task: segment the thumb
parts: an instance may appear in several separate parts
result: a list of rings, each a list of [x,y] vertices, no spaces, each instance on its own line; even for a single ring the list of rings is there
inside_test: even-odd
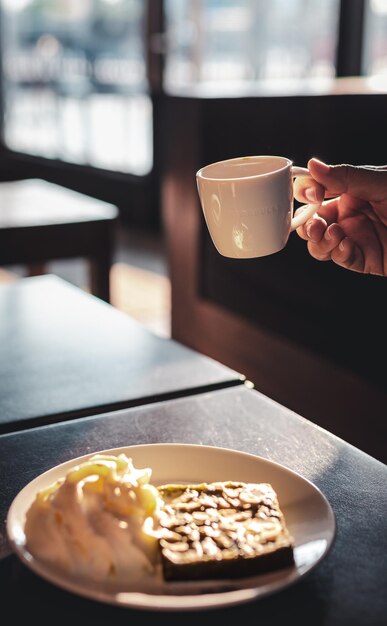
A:
[[[308,168],[313,178],[326,188],[325,197],[331,197],[346,193],[367,201],[377,201],[387,198],[387,171],[380,168],[369,166],[357,166],[345,164],[335,165],[329,165],[315,158],[311,158],[308,163]]]

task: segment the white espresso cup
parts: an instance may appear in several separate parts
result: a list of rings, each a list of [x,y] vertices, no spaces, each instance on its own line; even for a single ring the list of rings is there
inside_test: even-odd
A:
[[[303,205],[303,210],[293,218],[293,179],[298,176],[311,177],[307,168],[293,166],[292,161],[282,156],[247,156],[216,162],[201,168],[196,175],[198,191],[207,227],[216,248],[221,255],[232,258],[254,258],[268,255],[278,252],[286,246],[290,233],[306,222],[322,204]]]

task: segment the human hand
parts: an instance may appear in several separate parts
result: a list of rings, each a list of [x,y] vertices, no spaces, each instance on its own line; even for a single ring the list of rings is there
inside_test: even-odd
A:
[[[387,276],[387,166],[328,165],[313,157],[307,165],[313,180],[302,176],[294,180],[294,196],[299,202],[315,203],[330,197],[305,224],[297,229],[298,235],[308,242],[307,246],[311,256],[320,261],[330,260],[347,269],[363,273]]]

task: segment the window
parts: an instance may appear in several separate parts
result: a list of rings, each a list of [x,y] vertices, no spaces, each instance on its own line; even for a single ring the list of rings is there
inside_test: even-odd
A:
[[[28,0],[2,0],[2,42],[5,121],[4,136],[6,145],[13,150],[113,170],[143,175],[150,171],[152,164],[152,106],[146,78],[144,47],[144,17],[146,4],[141,0]]]
[[[223,95],[225,87],[235,95],[243,94],[246,87],[270,85],[270,90],[302,92],[304,81],[318,85],[335,77],[362,73],[380,82],[387,76],[387,0],[246,0],[54,0],[0,0],[4,120],[3,139],[6,147],[17,152],[120,172],[143,176],[154,169],[153,138],[159,131],[153,126],[162,122],[154,109],[156,105],[147,79],[147,63],[152,56],[164,62],[156,62],[156,73],[165,90],[183,91],[199,85],[210,89],[214,95]],[[153,12],[152,32],[147,31],[149,12]]]
[[[363,64],[363,71],[365,75],[374,76],[376,84],[380,83],[384,79],[385,84],[387,81],[387,0],[369,0],[366,5],[364,43]]]
[[[335,73],[335,63],[340,0],[269,0],[209,0],[186,2],[179,0],[166,0],[166,12],[169,25],[168,50],[165,81],[168,87],[185,86],[199,82],[215,85],[233,84],[237,88],[240,83],[271,80],[290,81],[296,79],[333,77]]]

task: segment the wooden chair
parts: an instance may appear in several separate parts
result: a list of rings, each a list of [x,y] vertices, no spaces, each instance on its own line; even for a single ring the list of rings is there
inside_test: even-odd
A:
[[[21,265],[27,266],[29,275],[33,275],[45,273],[45,264],[52,260],[74,258],[85,258],[89,261],[90,273],[90,292],[110,303],[110,288],[109,277],[112,260],[114,228],[118,215],[118,209],[112,205],[38,178],[8,182],[0,182],[0,266]]]

